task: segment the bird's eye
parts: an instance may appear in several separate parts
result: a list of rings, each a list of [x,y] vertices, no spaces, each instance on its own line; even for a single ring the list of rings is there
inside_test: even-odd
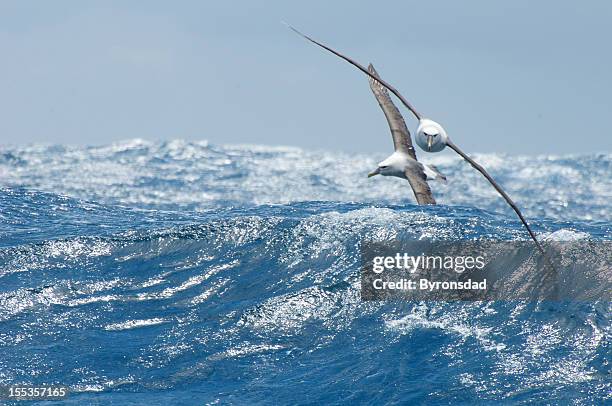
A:
[[[389,166],[386,165],[384,166],[380,166],[380,169],[385,169]]]

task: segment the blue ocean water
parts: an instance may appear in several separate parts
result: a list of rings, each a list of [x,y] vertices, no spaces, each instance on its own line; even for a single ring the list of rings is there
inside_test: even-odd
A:
[[[99,147],[40,145],[0,148],[0,384],[65,384],[72,392],[64,404],[197,404],[396,403],[410,404],[487,403],[594,404],[610,403],[612,387],[610,360],[611,303],[519,302],[364,302],[360,300],[359,248],[364,240],[389,241],[397,238],[525,240],[527,233],[491,187],[464,162],[455,157],[422,156],[448,176],[448,183],[432,185],[440,206],[415,206],[407,183],[398,179],[364,177],[382,157],[263,146],[216,146],[201,142],[174,141],[162,143],[133,140]],[[540,237],[555,240],[583,240],[608,241],[612,239],[612,154],[529,157],[477,153],[476,157],[515,199]]]

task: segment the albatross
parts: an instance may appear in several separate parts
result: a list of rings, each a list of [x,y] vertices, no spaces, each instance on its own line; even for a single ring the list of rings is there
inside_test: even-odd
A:
[[[288,24],[284,23],[289,28],[300,36],[351,64],[357,68],[371,79],[376,81],[387,89],[398,98],[405,107],[416,117],[419,122],[416,132],[415,139],[416,143],[424,150],[428,152],[438,152],[442,150],[447,146],[453,150],[471,165],[475,169],[483,175],[515,212],[526,229],[530,237],[534,242],[538,249],[550,266],[554,269],[548,256],[521,212],[515,203],[501,187],[489,174],[484,168],[470,157],[451,141],[443,127],[438,123],[430,119],[424,117],[391,85],[374,72],[371,72],[363,66],[354,60],[304,34]]]
[[[398,177],[408,180],[418,204],[436,204],[431,190],[426,180],[437,180],[446,181],[446,177],[439,172],[435,166],[422,164],[418,162],[407,126],[399,110],[394,104],[385,87],[381,85],[379,81],[370,77],[369,80],[371,89],[388,122],[394,145],[394,153],[378,164],[377,168],[367,175],[371,177],[377,175]],[[367,70],[374,76],[378,78],[378,74],[371,63]]]

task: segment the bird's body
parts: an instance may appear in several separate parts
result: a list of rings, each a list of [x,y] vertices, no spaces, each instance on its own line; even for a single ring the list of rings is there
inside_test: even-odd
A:
[[[377,173],[384,176],[393,176],[408,180],[407,172],[416,174],[421,177],[424,176],[427,181],[433,180],[440,181],[446,181],[446,177],[438,171],[436,167],[432,165],[423,164],[414,159],[406,153],[401,151],[396,151],[378,164]]]

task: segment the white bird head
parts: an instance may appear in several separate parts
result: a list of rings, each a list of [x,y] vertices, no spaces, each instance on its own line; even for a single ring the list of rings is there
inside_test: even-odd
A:
[[[375,170],[368,174],[368,178],[377,175],[390,176],[405,177],[404,171],[406,170],[408,163],[408,158],[403,153],[395,152],[387,158],[379,163]]]
[[[417,128],[415,139],[420,148],[428,152],[438,152],[444,149],[447,144],[448,137],[445,131],[441,125],[429,119],[421,119]]]

